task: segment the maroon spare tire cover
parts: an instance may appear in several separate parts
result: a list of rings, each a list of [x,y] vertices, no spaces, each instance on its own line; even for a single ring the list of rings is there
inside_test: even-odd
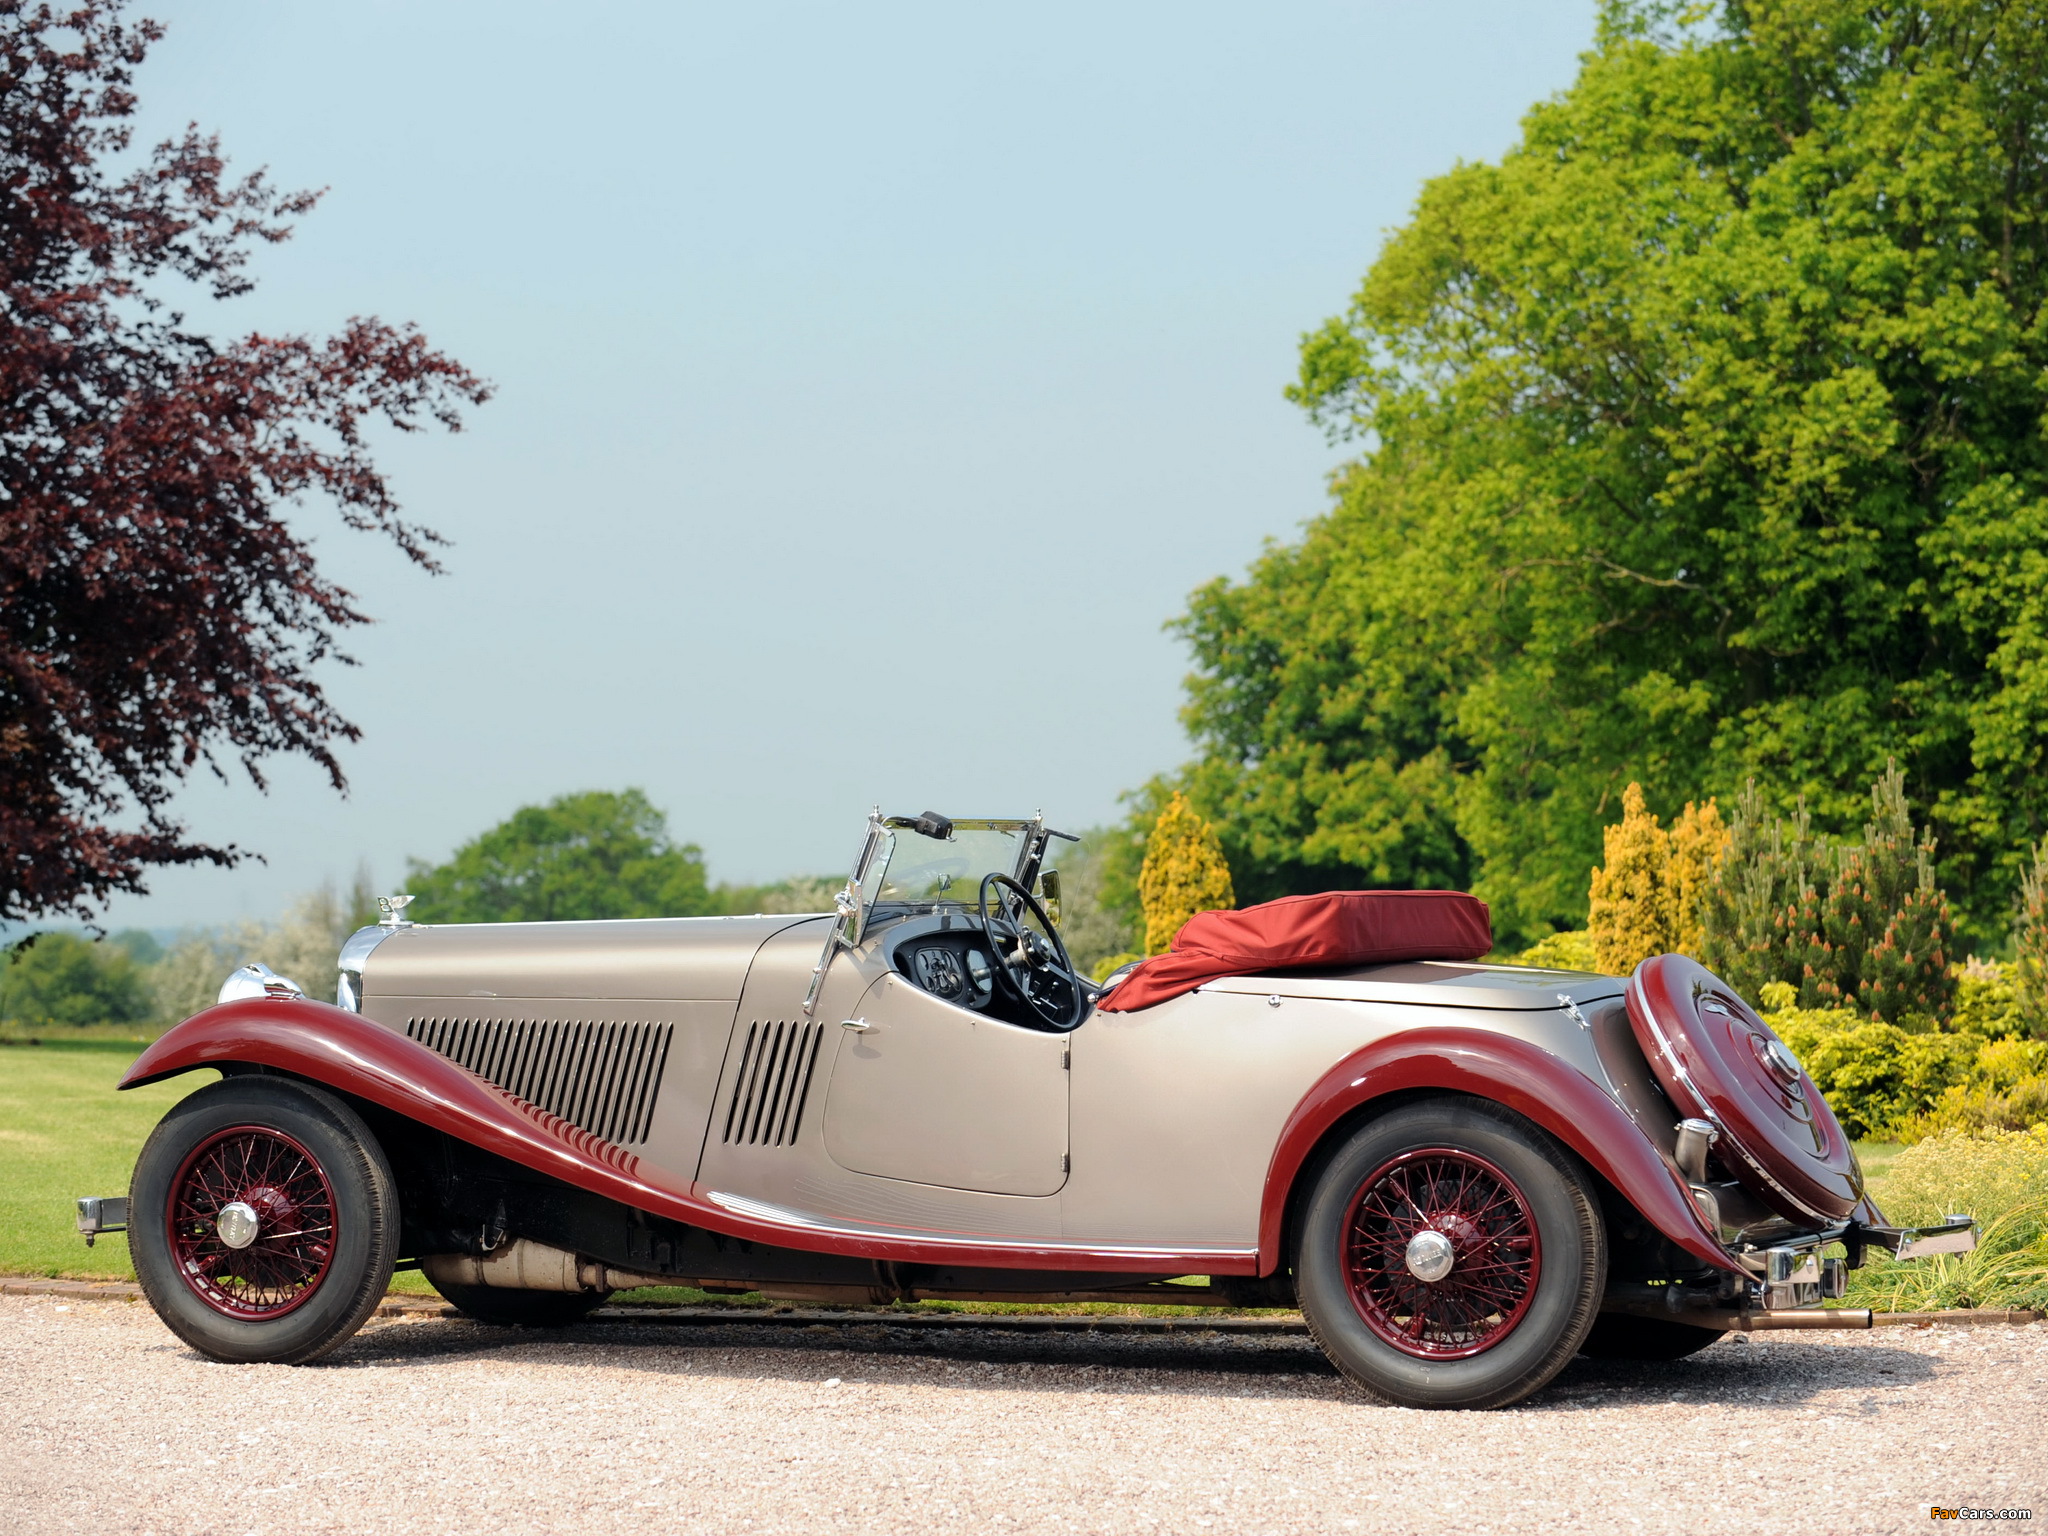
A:
[[[1689,957],[1668,953],[1642,961],[1627,985],[1626,1008],[1636,1037],[1653,1071],[1682,1115],[1712,1120],[1722,1131],[1715,1153],[1738,1181],[1777,1212],[1793,1221],[1831,1223],[1849,1216],[1863,1197],[1862,1174],[1848,1140],[1817,1087],[1786,1046],[1731,987]]]

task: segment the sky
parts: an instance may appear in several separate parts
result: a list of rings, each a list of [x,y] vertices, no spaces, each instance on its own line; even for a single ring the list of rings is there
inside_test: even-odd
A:
[[[308,764],[272,760],[267,795],[238,773],[194,780],[174,806],[195,836],[262,855],[233,870],[163,870],[105,911],[108,925],[168,928],[276,916],[295,895],[366,869],[384,890],[524,805],[577,789],[642,787],[722,881],[843,869],[869,806],[961,816],[1030,814],[1072,830],[1117,818],[1120,795],[1191,755],[1178,718],[1188,654],[1166,627],[1198,585],[1235,574],[1324,508],[1335,447],[1284,396],[1301,334],[1338,312],[1429,176],[1507,149],[1528,106],[1567,87],[1594,28],[1591,2],[1410,4],[691,5],[478,3],[156,0],[168,33],[139,74],[142,134],[216,129],[235,165],[328,193],[289,243],[261,255],[254,295],[189,311],[210,332],[330,332],[356,313],[412,322],[498,389],[463,433],[398,438],[380,451],[408,516],[447,535],[446,574],[429,577],[316,502],[292,514],[376,622],[346,639],[359,665],[320,675],[363,739],[342,749],[346,795]]]

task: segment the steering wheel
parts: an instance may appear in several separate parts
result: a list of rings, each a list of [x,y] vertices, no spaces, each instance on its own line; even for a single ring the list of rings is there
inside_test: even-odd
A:
[[[1079,979],[1056,928],[1034,896],[1010,876],[993,872],[984,876],[979,891],[979,912],[985,933],[996,958],[995,975],[1002,988],[1054,1031],[1069,1032],[1081,1023],[1089,1004],[1089,991]],[[1037,920],[1044,933],[1026,927],[1021,919],[1026,912]],[[1013,894],[1018,905],[1014,911],[1002,892]],[[1068,1002],[1059,1000],[1059,984],[1063,982]]]

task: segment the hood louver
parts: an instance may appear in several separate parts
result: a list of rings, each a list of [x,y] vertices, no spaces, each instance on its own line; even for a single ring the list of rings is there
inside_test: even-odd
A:
[[[824,1026],[816,1021],[796,1022],[756,1022],[750,1025],[723,1131],[724,1142],[760,1145],[790,1145],[796,1141]]]
[[[409,1018],[405,1034],[519,1098],[607,1142],[628,1146],[645,1141],[675,1027],[669,1023],[593,1021],[512,1021],[445,1018]]]

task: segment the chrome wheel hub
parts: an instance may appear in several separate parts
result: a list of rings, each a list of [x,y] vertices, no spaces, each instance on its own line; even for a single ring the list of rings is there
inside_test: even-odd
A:
[[[245,1249],[253,1243],[258,1233],[259,1217],[255,1209],[244,1201],[235,1201],[221,1207],[216,1220],[216,1235],[223,1244],[233,1250]]]
[[[1414,1277],[1427,1283],[1440,1281],[1451,1272],[1455,1262],[1455,1251],[1451,1241],[1444,1233],[1431,1229],[1425,1229],[1415,1234],[1408,1242],[1405,1252],[1405,1265]]]

